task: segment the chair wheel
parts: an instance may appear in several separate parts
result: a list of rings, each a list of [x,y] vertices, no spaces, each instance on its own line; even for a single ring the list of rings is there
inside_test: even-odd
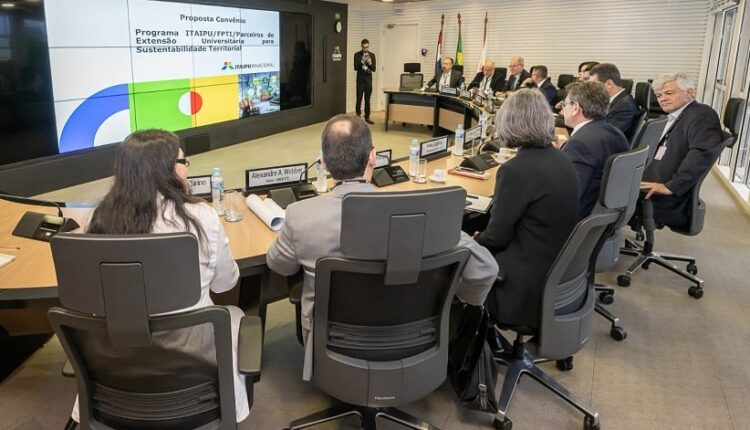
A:
[[[643,231],[638,231],[636,234],[636,240],[639,241],[643,241],[645,239],[645,235],[644,235]]]
[[[503,421],[501,421],[497,419],[494,420],[494,427],[499,430],[511,430],[512,428],[512,421],[506,417],[505,417]]]
[[[688,263],[686,267],[687,272],[693,275],[697,275],[698,271],[697,265],[694,263]]]
[[[602,304],[607,305],[611,305],[614,301],[614,295],[607,292],[601,292],[599,295],[599,300]]]
[[[629,287],[631,282],[631,280],[629,276],[625,275],[619,275],[617,278],[617,284],[622,287]]]
[[[584,430],[600,430],[600,424],[598,418],[591,416],[587,415],[584,420]]]
[[[571,356],[565,359],[561,360],[556,360],[556,366],[559,370],[564,371],[568,371],[572,370],[574,366],[573,363],[573,357]]]
[[[622,341],[626,339],[627,337],[627,333],[623,327],[617,326],[615,326],[611,328],[610,333],[611,337],[617,341]]]
[[[696,299],[699,299],[703,297],[703,291],[702,287],[696,286],[691,286],[688,290],[688,294]]]

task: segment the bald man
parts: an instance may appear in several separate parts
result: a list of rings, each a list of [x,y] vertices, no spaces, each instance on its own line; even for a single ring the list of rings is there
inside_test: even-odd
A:
[[[482,68],[482,72],[477,73],[475,77],[469,85],[467,89],[477,88],[477,90],[483,93],[486,93],[490,91],[494,94],[503,91],[505,84],[505,76],[502,74],[496,71],[495,64],[493,61],[486,61]]]
[[[524,81],[531,76],[529,72],[525,70],[523,57],[517,56],[513,56],[508,65],[508,75],[507,83],[504,90],[510,92],[515,91],[520,88]]]

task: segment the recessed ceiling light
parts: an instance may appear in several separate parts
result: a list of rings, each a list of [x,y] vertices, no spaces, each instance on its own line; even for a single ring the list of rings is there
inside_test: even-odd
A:
[[[0,7],[5,8],[11,8],[15,7],[15,4],[13,3],[2,3],[1,2]]]

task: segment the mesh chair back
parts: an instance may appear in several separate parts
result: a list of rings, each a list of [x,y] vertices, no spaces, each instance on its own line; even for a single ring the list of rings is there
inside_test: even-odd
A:
[[[421,73],[405,73],[400,75],[400,90],[413,90],[418,89],[422,87],[424,83],[424,75]]]
[[[573,355],[581,349],[590,336],[591,328],[591,321],[595,305],[593,273],[595,262],[603,238],[620,216],[619,210],[594,214],[580,221],[576,226],[558,255],[546,278],[542,300],[540,329],[534,341],[527,343],[527,347],[538,356],[550,359],[562,359]]]
[[[395,406],[422,398],[442,384],[447,374],[448,317],[451,301],[469,254],[468,249],[456,248],[466,193],[458,187],[433,191],[398,193],[355,193],[345,196],[343,201],[341,243],[345,258],[321,258],[316,264],[313,340],[313,382],[328,394],[347,403],[373,407]]]
[[[75,371],[78,384],[80,417],[84,428],[149,428],[234,428],[236,420],[234,394],[230,316],[225,308],[213,307],[163,316],[153,316],[193,306],[200,297],[200,275],[198,267],[198,242],[191,234],[130,235],[126,236],[70,234],[63,233],[55,236],[50,243],[58,279],[60,300],[65,308],[52,308],[47,314]],[[189,345],[194,330],[201,330],[209,345]]]

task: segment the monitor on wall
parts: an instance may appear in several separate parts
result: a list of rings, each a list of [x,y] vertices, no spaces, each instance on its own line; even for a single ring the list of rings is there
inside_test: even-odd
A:
[[[121,141],[133,130],[157,127],[177,131],[252,117],[263,117],[283,110],[310,105],[312,16],[304,14],[192,3],[140,0],[45,0],[41,2],[19,2],[17,7],[0,10],[0,165],[45,156],[84,150]]]

